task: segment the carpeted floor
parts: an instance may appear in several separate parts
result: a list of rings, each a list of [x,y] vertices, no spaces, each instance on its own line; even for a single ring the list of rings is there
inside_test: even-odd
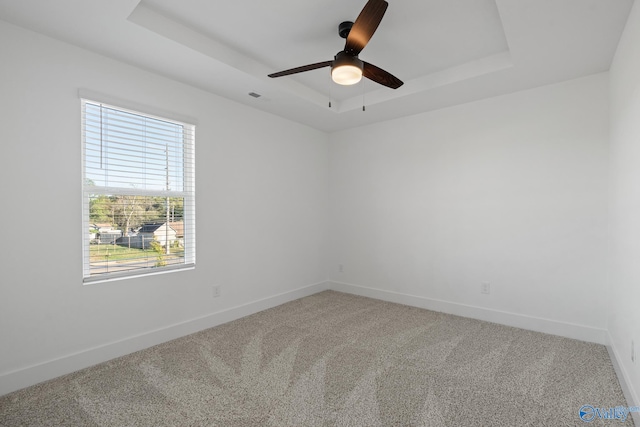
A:
[[[600,408],[627,406],[605,347],[598,345],[331,291],[326,291],[220,326],[0,397],[0,426],[438,426],[584,426],[578,411],[584,404]],[[620,420],[596,420],[588,425],[620,425]],[[623,425],[634,425],[630,416]]]

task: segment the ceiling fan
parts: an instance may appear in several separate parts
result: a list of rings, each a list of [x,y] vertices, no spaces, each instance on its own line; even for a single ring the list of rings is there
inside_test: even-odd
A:
[[[338,30],[340,37],[347,39],[343,50],[337,53],[333,60],[306,65],[267,75],[272,78],[285,76],[330,66],[333,81],[342,85],[351,85],[359,82],[363,76],[375,82],[393,89],[396,89],[403,85],[403,82],[388,72],[367,62],[361,60],[357,57],[367,44],[378,27],[386,11],[388,4],[386,0],[369,0],[366,4],[354,22],[346,21],[341,23]]]

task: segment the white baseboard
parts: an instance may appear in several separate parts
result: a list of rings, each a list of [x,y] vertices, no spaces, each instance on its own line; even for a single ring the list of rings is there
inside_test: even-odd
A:
[[[579,340],[601,344],[606,344],[606,330],[587,326],[528,316],[520,314],[490,309],[406,294],[332,281],[328,281],[329,288],[338,291],[426,309],[500,324]]]
[[[222,310],[217,312],[118,341],[91,348],[59,358],[6,373],[0,375],[0,396],[45,381],[122,356],[187,335],[241,318],[285,303],[329,289],[327,282],[322,282]]]
[[[238,319],[285,303],[329,289],[432,310],[501,324],[601,344],[607,344],[607,331],[584,326],[461,304],[344,283],[329,281],[311,285],[223,310],[198,318],[114,342],[91,348],[59,358],[5,373],[0,375],[0,396],[5,394],[85,368],[193,333]],[[624,370],[619,371],[620,383],[628,383]],[[637,394],[627,388],[633,402],[637,402]],[[612,348],[613,358],[617,358],[616,349]]]
[[[620,353],[615,346],[611,335],[607,331],[607,348],[615,371],[622,388],[624,394],[627,401],[627,406],[629,407],[633,406],[640,407],[640,400],[636,391],[631,384],[633,384],[624,366],[621,362]],[[634,412],[630,415],[632,415],[635,425],[640,426],[640,413]]]

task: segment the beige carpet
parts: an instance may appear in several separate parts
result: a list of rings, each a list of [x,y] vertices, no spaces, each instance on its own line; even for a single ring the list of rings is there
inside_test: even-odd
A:
[[[41,384],[0,397],[0,426],[413,426],[584,426],[578,411],[585,404],[600,408],[627,406],[607,353],[603,346],[336,292],[327,291]],[[588,425],[621,425],[621,421],[596,419]],[[630,416],[624,425],[634,425]]]

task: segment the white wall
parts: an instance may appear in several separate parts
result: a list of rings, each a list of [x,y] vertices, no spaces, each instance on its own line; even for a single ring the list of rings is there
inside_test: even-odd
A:
[[[606,280],[606,223],[608,143],[608,74],[602,74],[419,115],[340,132],[331,136],[330,184],[330,245],[333,249],[330,265],[330,277],[337,289],[493,321],[598,342],[605,341],[606,313],[603,291]],[[491,284],[491,295],[479,294],[483,281]]]
[[[636,404],[640,406],[640,361],[636,359],[635,364],[631,362],[631,341],[635,341],[636,357],[640,359],[640,48],[640,5],[635,2],[619,45],[610,71],[611,89],[611,202],[610,290],[602,295],[610,305],[608,324],[610,341],[625,376]]]
[[[4,203],[0,250],[0,394],[103,360],[321,289],[326,278],[325,270],[328,148],[326,134],[232,102],[0,21],[0,186]],[[196,162],[197,220],[197,266],[196,270],[87,286],[82,286],[81,227],[80,110],[79,87],[197,120]],[[212,299],[213,284],[222,285],[222,297]],[[52,231],[58,237],[54,243],[50,237]]]

